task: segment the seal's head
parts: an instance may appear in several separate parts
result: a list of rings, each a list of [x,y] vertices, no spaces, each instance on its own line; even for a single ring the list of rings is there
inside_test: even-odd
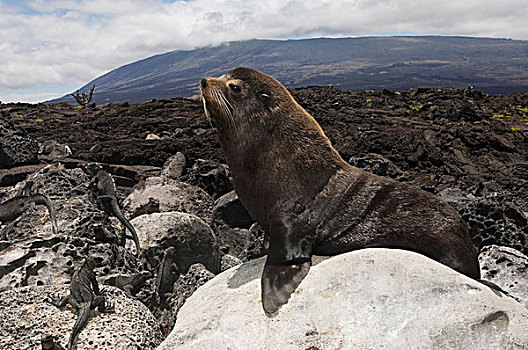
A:
[[[312,198],[338,169],[349,165],[343,161],[328,139],[315,119],[296,102],[288,90],[278,81],[272,77],[250,68],[239,67],[218,78],[206,78],[201,81],[202,97],[206,116],[214,123],[232,175],[235,188],[240,199],[253,218],[263,226],[268,206],[273,206],[279,201],[294,198]],[[258,203],[251,202],[258,198]]]
[[[295,102],[288,91],[282,84],[272,77],[250,68],[238,67],[218,78],[203,78],[200,85],[206,116],[214,125],[217,129],[222,143],[227,142],[241,132],[252,130],[252,133],[258,131],[258,125],[268,130],[274,128],[273,112],[285,106],[291,106]]]

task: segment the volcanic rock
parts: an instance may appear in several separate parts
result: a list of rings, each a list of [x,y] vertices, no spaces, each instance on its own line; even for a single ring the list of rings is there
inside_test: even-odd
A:
[[[0,169],[4,169],[27,164],[35,164],[38,160],[38,153],[39,147],[37,142],[22,128],[2,118],[0,120]]]
[[[215,277],[216,276],[201,264],[194,264],[189,268],[188,272],[180,277],[174,286],[174,295],[171,303],[172,305],[172,313],[175,317],[187,299],[200,287]],[[171,327],[172,330],[173,323]]]
[[[45,164],[38,164],[34,165],[28,165],[15,167],[8,169],[0,169],[0,186],[4,187],[13,186],[27,178],[30,175],[45,167]]]
[[[69,146],[61,144],[54,140],[48,140],[41,144],[39,150],[39,154],[47,155],[53,158],[61,158],[68,157],[72,156],[72,152]]]
[[[168,159],[164,164],[162,169],[161,176],[166,178],[178,180],[182,175],[185,169],[186,159],[183,153],[179,152]]]
[[[525,254],[528,253],[527,236],[528,238],[528,218],[523,209],[522,204],[516,204],[508,191],[499,187],[495,184],[490,182],[482,182],[475,186],[471,187],[466,191],[456,188],[446,188],[439,193],[440,197],[445,200],[459,211],[463,219],[468,223],[470,236],[475,244],[479,249],[489,245],[494,245],[507,246],[519,250]]]
[[[369,154],[364,157],[354,157],[350,158],[348,162],[352,165],[364,170],[380,176],[386,176],[397,179],[403,175],[403,171],[396,165],[391,161],[381,155],[373,154]]]
[[[193,166],[189,169],[187,174],[183,177],[183,181],[190,183],[203,189],[211,196],[216,199],[225,194],[233,190],[233,186],[229,170],[227,165],[208,160],[198,159]]]
[[[40,348],[40,339],[44,336],[53,335],[56,340],[65,347],[68,342],[70,334],[77,317],[70,305],[64,311],[44,301],[52,296],[65,296],[69,291],[68,285],[47,285],[15,288],[0,293],[0,343],[5,350],[27,350]],[[141,303],[126,296],[124,292],[114,287],[102,286],[101,290],[109,302],[115,305],[115,313],[104,313],[92,312],[87,324],[81,331],[77,339],[77,349],[155,349],[161,341],[161,333],[157,322],[147,308]]]
[[[234,228],[244,228],[248,229],[254,222],[249,214],[240,201],[235,191],[233,191],[226,193],[217,200],[214,208],[213,215],[215,220],[219,220]]]
[[[479,260],[481,268],[481,273],[482,279],[492,282],[498,285],[512,297],[519,301],[521,305],[525,306],[528,310],[528,257],[522,253],[512,248],[493,245],[484,247],[479,255]]]
[[[18,286],[37,285],[60,283],[69,278],[73,270],[74,262],[80,260],[87,255],[92,255],[99,265],[104,267],[105,273],[112,272],[130,273],[135,271],[133,255],[122,246],[116,244],[118,234],[106,212],[97,206],[94,195],[89,188],[90,178],[79,168],[67,169],[61,166],[49,165],[19,184],[18,188],[29,188],[36,193],[44,194],[49,196],[55,208],[59,233],[54,234],[47,209],[42,205],[26,211],[15,220],[0,227],[0,240],[2,244],[0,251],[0,289]]]

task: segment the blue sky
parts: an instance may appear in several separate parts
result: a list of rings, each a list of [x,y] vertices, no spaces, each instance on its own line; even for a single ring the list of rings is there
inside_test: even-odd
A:
[[[229,41],[257,38],[278,39],[326,36],[332,37],[399,34],[421,35],[426,34],[496,37],[528,40],[528,0],[424,0],[420,1],[402,0],[189,0],[0,0],[0,56],[3,62],[0,66],[0,101],[36,102],[58,97],[75,90],[89,81],[115,68],[143,58],[173,50],[187,49]]]

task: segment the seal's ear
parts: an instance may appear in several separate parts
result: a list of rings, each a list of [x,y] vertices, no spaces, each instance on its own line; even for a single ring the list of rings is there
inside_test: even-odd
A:
[[[262,104],[267,108],[271,108],[272,101],[270,95],[269,95],[265,93],[262,93],[259,95],[259,99]]]

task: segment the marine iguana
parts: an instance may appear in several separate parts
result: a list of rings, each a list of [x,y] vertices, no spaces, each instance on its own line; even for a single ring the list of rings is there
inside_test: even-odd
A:
[[[44,350],[65,350],[65,348],[55,341],[55,340],[54,336],[50,335],[41,338],[41,349]]]
[[[162,259],[158,267],[156,276],[155,280],[156,292],[156,300],[157,304],[163,307],[167,307],[167,302],[168,294],[173,292],[174,284],[180,275],[181,273],[179,268],[176,262],[176,250],[174,246],[171,246],[166,249]]]
[[[152,273],[148,271],[143,271],[138,273],[132,274],[119,274],[108,276],[105,280],[101,281],[106,285],[110,285],[118,288],[123,290],[129,297],[134,297],[144,285],[147,280],[152,277]]]
[[[12,198],[6,201],[0,205],[0,222],[6,222],[15,220],[17,218],[24,212],[28,209],[31,203],[38,205],[45,205],[48,209],[50,217],[52,224],[53,231],[56,235],[58,231],[54,207],[49,197],[45,195],[41,194],[35,194],[31,195],[19,195]]]
[[[54,299],[47,301],[59,308],[63,308],[69,303],[78,313],[77,319],[75,323],[69,340],[68,347],[69,350],[73,349],[73,345],[77,337],[82,329],[87,323],[91,309],[97,308],[102,313],[110,313],[114,312],[114,305],[106,305],[106,299],[101,293],[96,279],[94,270],[95,264],[94,260],[90,257],[86,257],[83,263],[73,274],[70,285],[70,293],[58,301]]]
[[[113,215],[129,230],[136,247],[135,255],[138,256],[140,251],[140,246],[137,234],[134,228],[125,217],[119,205],[116,192],[115,184],[110,174],[97,164],[88,164],[83,167],[92,177],[90,182],[90,186],[95,188],[98,195],[97,200],[108,215]],[[123,244],[127,236],[123,235]]]

